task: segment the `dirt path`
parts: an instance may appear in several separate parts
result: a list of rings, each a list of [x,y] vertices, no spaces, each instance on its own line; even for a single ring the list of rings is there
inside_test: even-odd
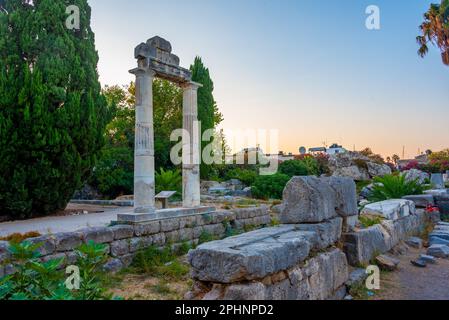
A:
[[[409,262],[419,257],[420,252],[425,254],[425,249],[419,250],[410,248],[406,255],[395,257],[401,260],[398,271],[383,274],[381,278],[381,290],[374,295],[374,300],[449,300],[449,259],[437,259],[437,265],[428,264],[426,268],[419,268],[414,266]]]

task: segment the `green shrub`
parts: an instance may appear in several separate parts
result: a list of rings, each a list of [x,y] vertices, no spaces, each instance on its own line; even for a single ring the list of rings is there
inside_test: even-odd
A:
[[[283,190],[291,177],[285,174],[279,173],[272,175],[259,176],[252,187],[252,193],[254,197],[261,199],[282,199]]]
[[[64,258],[50,260],[46,262],[40,262],[41,255],[38,250],[42,244],[32,244],[26,240],[21,243],[10,243],[11,262],[15,271],[13,274],[0,279],[0,299],[19,300],[102,300],[112,298],[106,292],[103,285],[104,275],[102,268],[107,259],[106,246],[91,242],[81,245],[75,252],[77,256],[77,261],[75,265],[79,267],[81,280],[79,290],[68,290],[65,284],[67,276],[62,268]]]
[[[212,234],[204,230],[203,230],[200,235],[199,237],[199,241],[198,243],[200,244],[213,241],[218,240],[218,237],[213,236]]]
[[[381,201],[391,199],[400,199],[404,196],[409,195],[417,195],[422,194],[424,190],[423,186],[419,184],[417,180],[413,181],[407,181],[404,175],[386,175],[386,176],[374,178],[374,186],[371,195],[368,200],[373,201]]]
[[[237,168],[231,170],[227,172],[225,177],[227,181],[228,180],[233,179],[237,179],[247,186],[251,186],[254,182],[256,179],[258,175],[256,171],[252,170]]]
[[[282,162],[279,166],[279,172],[290,177],[297,176],[304,176],[308,175],[308,169],[304,162],[303,162],[299,160],[289,160]]]
[[[108,147],[103,148],[101,156],[95,168],[92,176],[90,180],[91,185],[97,188],[100,193],[108,198],[113,199],[121,195],[133,193],[134,165],[134,157],[132,149],[125,147]]]
[[[155,181],[156,179],[156,193],[164,191],[177,191],[177,195],[179,196],[181,192],[182,186],[182,177],[181,173],[179,169],[173,170],[165,170],[161,167],[160,172],[156,172]]]

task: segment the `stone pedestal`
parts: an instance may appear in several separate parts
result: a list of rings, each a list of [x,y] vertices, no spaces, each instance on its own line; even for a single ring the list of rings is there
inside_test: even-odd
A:
[[[202,85],[192,82],[188,83],[183,85],[183,126],[184,130],[183,139],[182,157],[183,163],[182,167],[183,171],[183,207],[190,208],[200,206],[200,127],[198,121],[197,98],[197,91]]]

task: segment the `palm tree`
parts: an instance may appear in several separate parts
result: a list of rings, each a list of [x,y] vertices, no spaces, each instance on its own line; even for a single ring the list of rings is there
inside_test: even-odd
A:
[[[431,4],[430,8],[424,15],[425,21],[420,25],[421,33],[423,34],[417,37],[417,41],[420,46],[418,53],[423,58],[428,52],[428,43],[435,45],[441,50],[443,63],[449,66],[449,0],[442,0],[441,4]]]

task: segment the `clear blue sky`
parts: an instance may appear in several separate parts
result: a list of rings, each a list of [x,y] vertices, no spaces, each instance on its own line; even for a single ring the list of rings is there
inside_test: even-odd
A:
[[[125,84],[134,79],[126,72],[135,66],[133,50],[136,45],[155,35],[159,35],[172,42],[173,52],[180,57],[182,65],[188,67],[196,55],[200,55],[210,70],[215,84],[215,98],[225,118],[223,127],[230,129],[263,128],[280,130],[280,150],[297,152],[299,146],[320,146],[323,141],[341,143],[349,149],[370,146],[374,151],[387,155],[402,153],[402,146],[406,145],[406,157],[415,155],[418,149],[430,148],[436,150],[449,146],[449,68],[443,65],[438,50],[433,48],[428,57],[422,59],[416,54],[418,47],[415,41],[423,14],[433,0],[320,0],[158,0],[105,1],[89,0],[92,7],[92,22],[100,58],[99,71],[102,84]],[[365,28],[365,10],[368,5],[380,6],[381,31],[370,31]]]

